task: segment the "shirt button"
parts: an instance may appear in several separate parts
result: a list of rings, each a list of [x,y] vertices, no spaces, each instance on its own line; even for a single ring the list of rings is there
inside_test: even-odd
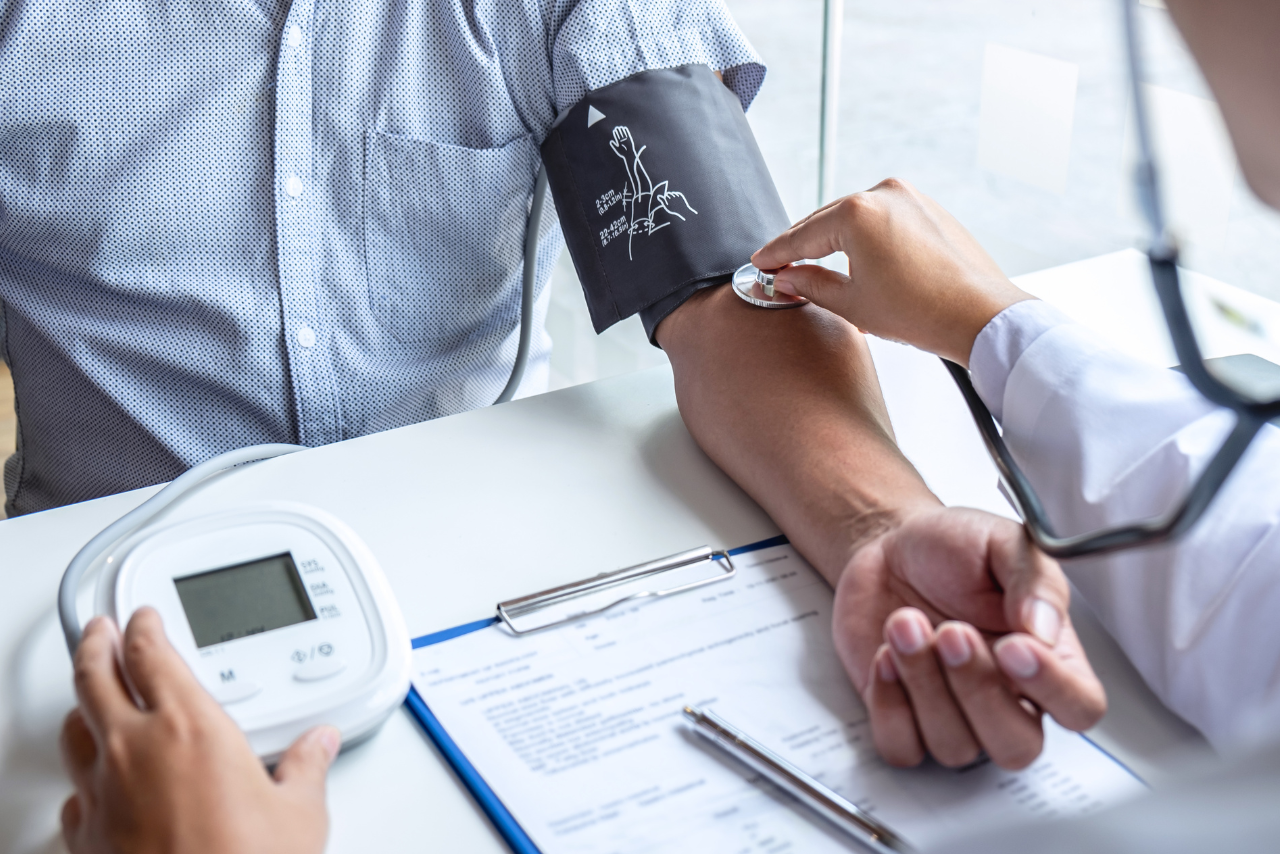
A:
[[[287,177],[285,188],[287,193],[290,197],[297,198],[303,193],[304,187],[303,181],[295,174],[292,174]]]
[[[287,34],[287,43],[289,47],[296,48],[301,45],[303,38],[303,34],[301,28],[296,24],[289,26]]]
[[[303,348],[311,348],[316,342],[316,336],[314,331],[310,326],[303,324],[296,330],[296,340]]]

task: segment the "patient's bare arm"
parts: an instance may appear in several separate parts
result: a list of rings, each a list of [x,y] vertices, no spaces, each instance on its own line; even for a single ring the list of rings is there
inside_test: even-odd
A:
[[[1038,713],[1022,701],[1028,698],[1070,728],[1091,726],[1105,710],[1104,693],[1084,658],[1067,615],[1068,588],[1058,565],[1033,548],[1016,523],[977,511],[943,508],[896,446],[869,352],[862,335],[844,320],[815,306],[779,311],[755,309],[721,286],[699,292],[660,323],[656,337],[671,359],[681,414],[699,445],[773,517],[795,545],[836,589],[835,643],[850,677],[868,705],[877,747],[894,764],[914,765],[928,752],[947,765],[965,765],[983,749],[1005,767],[1022,767],[1039,753],[1042,738]]]
[[[724,287],[701,291],[660,324],[656,336],[673,363],[679,405],[686,424],[705,451],[770,513],[811,561],[831,582],[836,580],[860,544],[885,531],[909,513],[938,506],[938,502],[896,446],[868,348],[859,332],[834,314],[811,308],[769,311],[750,306]]]

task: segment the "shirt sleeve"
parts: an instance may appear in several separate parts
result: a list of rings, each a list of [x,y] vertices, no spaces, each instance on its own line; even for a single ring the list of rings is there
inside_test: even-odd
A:
[[[643,71],[702,63],[719,72],[746,110],[758,92],[766,73],[763,63],[720,0],[578,0],[555,30],[552,51],[552,80],[557,114],[563,114],[589,92]]]
[[[979,334],[970,357],[975,387],[1001,423],[1007,445],[1037,491],[1058,534],[1078,534],[1161,515],[1178,506],[1232,428],[1234,416],[1204,400],[1181,373],[1144,364],[1111,349],[1088,330],[1037,300],[1008,307]],[[1280,430],[1267,426],[1196,527],[1173,543],[1067,562],[1065,568],[1079,591],[1161,699],[1219,746],[1249,738],[1280,716],[1280,675],[1275,650],[1280,648],[1280,575],[1280,492],[1269,485],[1280,466]]]

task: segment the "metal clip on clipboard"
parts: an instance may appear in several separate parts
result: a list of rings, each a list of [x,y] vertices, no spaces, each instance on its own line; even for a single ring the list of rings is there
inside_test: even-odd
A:
[[[644,598],[658,598],[690,590],[731,578],[736,571],[728,552],[705,546],[656,560],[621,569],[497,604],[497,616],[513,634],[522,635],[597,615],[624,603]]]

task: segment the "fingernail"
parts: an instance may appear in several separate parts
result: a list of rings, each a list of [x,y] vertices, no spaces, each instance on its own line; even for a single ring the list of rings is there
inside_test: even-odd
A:
[[[1040,661],[1026,640],[1014,637],[1010,637],[997,643],[995,649],[997,659],[1002,669],[1011,677],[1017,679],[1028,679],[1034,677],[1040,669]]]
[[[319,731],[316,737],[327,752],[330,762],[336,757],[341,747],[341,736],[339,731],[333,727],[323,727]]]
[[[968,663],[972,655],[972,649],[966,634],[960,627],[944,625],[939,631],[937,637],[937,644],[940,655],[946,665],[952,668],[956,668]]]
[[[897,652],[904,655],[912,655],[922,650],[926,642],[924,634],[917,619],[913,616],[907,614],[891,618],[888,627],[889,641]]]
[[[786,280],[780,277],[775,277],[774,286],[775,290],[782,293],[793,296],[798,295],[794,287]]]
[[[1037,598],[1031,600],[1028,605],[1029,615],[1027,622],[1034,635],[1051,647],[1056,646],[1061,628],[1061,618],[1057,609],[1048,602],[1042,599]]]
[[[890,655],[882,655],[878,657],[877,666],[877,674],[879,679],[884,682],[893,682],[897,681],[898,675]]]

